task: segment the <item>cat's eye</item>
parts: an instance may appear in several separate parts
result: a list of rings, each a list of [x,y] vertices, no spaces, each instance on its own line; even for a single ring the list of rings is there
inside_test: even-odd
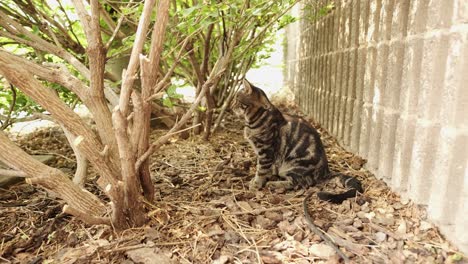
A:
[[[244,110],[249,106],[243,103],[240,103],[240,107]]]

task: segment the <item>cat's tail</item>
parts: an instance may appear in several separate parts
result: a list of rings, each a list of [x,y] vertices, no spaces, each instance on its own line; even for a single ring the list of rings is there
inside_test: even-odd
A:
[[[358,192],[363,194],[363,190],[361,182],[356,178],[354,177],[342,174],[338,174],[337,176],[339,176],[341,181],[346,188],[349,188],[349,190],[345,192],[337,194],[335,194],[327,192],[318,192],[317,195],[319,199],[331,202],[332,203],[339,204],[343,202],[345,200],[349,198],[355,197]]]

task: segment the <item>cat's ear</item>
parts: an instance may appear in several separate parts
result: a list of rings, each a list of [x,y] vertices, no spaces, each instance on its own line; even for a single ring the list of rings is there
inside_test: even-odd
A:
[[[251,83],[246,80],[248,79],[243,79],[244,92],[247,94],[251,94],[253,90],[253,88]]]

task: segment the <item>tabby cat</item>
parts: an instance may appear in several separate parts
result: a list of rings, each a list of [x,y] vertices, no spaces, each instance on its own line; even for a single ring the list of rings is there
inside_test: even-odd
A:
[[[255,177],[251,180],[249,188],[254,190],[259,189],[266,185],[270,187],[283,187],[289,190],[297,186],[304,187],[313,186],[319,182],[339,175],[344,185],[351,190],[338,194],[321,192],[317,194],[320,199],[329,201],[333,203],[340,203],[348,198],[354,197],[357,192],[363,192],[361,182],[356,178],[340,174],[332,174],[329,169],[326,154],[318,132],[304,120],[300,118],[281,113],[269,100],[264,92],[250,83],[245,79],[243,83],[244,88],[237,92],[232,108],[237,115],[243,117],[245,121],[244,136],[251,144],[257,156],[257,168]],[[347,264],[351,260],[336,246],[334,242],[313,223],[308,210],[308,202],[311,192],[303,199],[303,208],[306,221],[310,229],[335,250]],[[283,180],[277,181],[272,181],[277,175]]]
[[[253,190],[259,189],[266,185],[268,187],[280,187],[291,189],[297,186],[302,187],[313,186],[319,182],[338,175],[330,172],[325,151],[318,132],[302,118],[281,113],[269,100],[264,92],[244,79],[242,89],[238,91],[233,102],[233,109],[238,116],[244,117],[245,121],[244,136],[249,141],[257,155],[257,171],[249,186]],[[320,191],[317,195],[320,199],[329,201],[333,203],[340,203],[348,198],[354,197],[357,192],[363,192],[361,184],[356,178],[344,175],[339,175],[344,185],[351,189],[339,195]],[[271,181],[278,175],[281,181]]]

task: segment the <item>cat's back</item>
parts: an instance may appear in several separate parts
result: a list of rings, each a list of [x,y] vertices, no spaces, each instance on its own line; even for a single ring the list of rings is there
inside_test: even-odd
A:
[[[293,139],[296,138],[298,139],[302,137],[312,136],[315,140],[313,141],[320,140],[320,138],[319,134],[315,128],[314,128],[305,120],[302,117],[288,114],[283,114],[283,116],[286,121],[284,132],[288,134],[288,137],[293,137],[289,139]]]
[[[291,161],[297,159],[305,160],[310,160],[312,164],[317,164],[322,160],[325,166],[327,162],[324,148],[321,141],[320,136],[316,129],[311,126],[307,121],[300,117],[286,114],[283,115],[287,123],[281,128],[282,146],[283,161]]]

